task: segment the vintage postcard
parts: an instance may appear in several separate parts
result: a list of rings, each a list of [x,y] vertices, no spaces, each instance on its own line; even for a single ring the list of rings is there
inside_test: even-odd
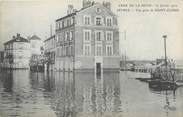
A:
[[[183,117],[183,17],[183,0],[0,0],[0,117]]]

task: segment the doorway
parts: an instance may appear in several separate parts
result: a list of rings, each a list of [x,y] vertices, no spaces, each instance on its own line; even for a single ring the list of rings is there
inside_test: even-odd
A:
[[[97,78],[100,78],[101,74],[101,63],[96,63],[96,72]]]

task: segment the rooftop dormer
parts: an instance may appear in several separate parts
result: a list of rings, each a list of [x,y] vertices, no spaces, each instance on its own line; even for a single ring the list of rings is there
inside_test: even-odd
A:
[[[83,8],[86,8],[91,6],[96,2],[88,0],[87,0],[83,0]]]
[[[78,10],[74,9],[74,6],[72,5],[68,5],[67,14],[68,15],[76,12]]]
[[[111,10],[111,3],[109,2],[103,2],[103,6],[110,10]]]

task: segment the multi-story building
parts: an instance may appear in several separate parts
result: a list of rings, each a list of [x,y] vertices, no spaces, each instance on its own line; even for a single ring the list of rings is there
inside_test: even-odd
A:
[[[21,68],[29,68],[30,54],[31,56],[30,51],[30,44],[28,40],[20,36],[20,34],[17,34],[17,37],[13,36],[13,39],[4,43],[4,50],[5,48],[4,53],[5,56],[4,61],[4,67],[9,68],[14,68],[12,69]]]
[[[74,66],[74,69],[88,69],[92,70],[97,69],[105,69],[118,70],[120,65],[119,63],[120,59],[119,54],[119,30],[117,21],[117,17],[111,10],[111,2],[95,3],[88,0],[83,0],[83,7],[78,11],[74,9],[72,5],[69,5],[68,8],[67,15],[61,18],[56,20],[56,47],[56,69],[58,70],[67,69],[71,69],[71,71]]]
[[[41,54],[41,50],[42,42],[41,38],[40,38],[36,35],[31,36],[33,37],[28,38],[29,42],[30,42],[31,50],[31,54],[34,55],[40,55]]]
[[[47,61],[45,65],[45,68],[49,70],[54,70],[55,68],[55,54],[56,42],[55,35],[51,36],[44,41],[44,53],[47,59]]]

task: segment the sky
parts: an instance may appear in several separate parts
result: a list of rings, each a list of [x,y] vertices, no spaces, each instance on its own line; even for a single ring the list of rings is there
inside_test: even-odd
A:
[[[129,3],[136,4],[136,3],[141,4],[149,3],[158,4],[176,4],[179,8],[179,12],[150,12],[146,13],[128,12],[117,12],[119,4],[126,4],[127,0],[107,0],[112,2],[112,11],[118,16],[118,20],[120,36],[120,54],[126,54],[130,59],[147,60],[155,60],[156,58],[160,58],[164,56],[164,51],[163,40],[162,36],[166,34],[167,36],[167,53],[168,57],[179,60],[183,60],[183,4],[182,0],[146,0],[128,0],[128,4]],[[80,9],[82,6],[82,0],[0,0],[0,50],[3,50],[3,43],[11,39],[13,35],[16,35],[16,33],[20,33],[24,37],[30,36],[34,34],[38,35],[43,40],[50,36],[50,25],[52,25],[54,30],[55,24],[55,20],[66,15],[67,9],[68,4],[73,4],[75,9]],[[103,2],[100,0],[94,0],[97,2]],[[124,32],[126,32],[126,38],[124,38]]]

